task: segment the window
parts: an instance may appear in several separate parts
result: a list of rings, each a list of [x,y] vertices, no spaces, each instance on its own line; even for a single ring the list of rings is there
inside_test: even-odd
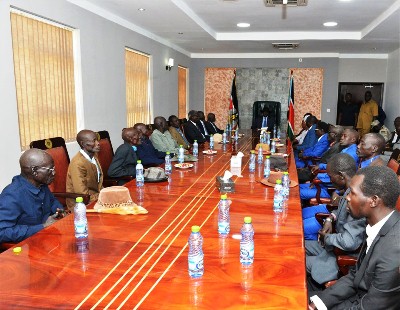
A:
[[[150,70],[150,56],[127,48],[126,47],[125,54],[126,94],[127,116],[127,126],[132,126],[137,123],[141,122],[146,124],[150,123],[151,114],[150,111],[150,80],[149,76]]]
[[[178,118],[186,118],[187,116],[187,68],[182,67],[178,65]]]
[[[75,140],[77,129],[74,72],[73,35],[73,30],[68,28],[13,9],[11,13],[11,23],[17,103],[21,149],[28,149],[31,141],[59,136],[63,137],[67,141]]]

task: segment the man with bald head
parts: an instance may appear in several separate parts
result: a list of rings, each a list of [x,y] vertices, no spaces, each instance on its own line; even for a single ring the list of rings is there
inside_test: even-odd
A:
[[[54,180],[55,173],[54,163],[52,157],[44,151],[37,149],[30,149],[23,153],[20,159],[21,174],[14,177],[11,184],[6,187],[0,195],[0,242],[20,242],[53,223],[59,215],[62,216],[63,207],[55,198],[47,186]]]
[[[360,159],[359,168],[364,168],[370,165],[375,166],[382,166],[386,165],[384,160],[380,157],[385,147],[385,141],[382,135],[375,133],[366,133],[361,139],[357,147],[357,155]]]
[[[151,133],[150,139],[153,145],[158,151],[165,152],[169,152],[172,154],[178,154],[179,147],[176,141],[172,137],[169,131],[168,132],[168,127],[167,122],[165,118],[161,116],[157,116],[154,120],[154,124],[156,129]]]
[[[77,135],[76,139],[81,149],[74,157],[71,161],[68,170],[66,184],[67,192],[72,192],[86,194],[90,194],[90,201],[94,201],[97,200],[99,193],[103,186],[103,175],[100,163],[97,158],[97,154],[100,150],[100,145],[96,135],[92,130],[81,130]],[[76,202],[72,199],[67,199],[67,205],[70,210],[72,210]]]
[[[124,128],[121,135],[124,143],[118,147],[113,158],[108,170],[108,175],[111,177],[116,177],[129,176],[136,177],[136,172],[137,154],[136,156],[137,147],[140,143],[139,137],[139,133],[136,129],[132,128]],[[118,185],[123,185],[127,181],[120,180]]]

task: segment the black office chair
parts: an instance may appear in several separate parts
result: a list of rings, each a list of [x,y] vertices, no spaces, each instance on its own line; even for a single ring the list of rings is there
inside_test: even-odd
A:
[[[269,110],[270,112],[269,116],[273,118],[277,127],[281,126],[280,125],[281,119],[281,104],[280,102],[270,101],[255,101],[253,105],[253,110],[252,125],[258,117],[262,115],[262,111],[266,106]]]

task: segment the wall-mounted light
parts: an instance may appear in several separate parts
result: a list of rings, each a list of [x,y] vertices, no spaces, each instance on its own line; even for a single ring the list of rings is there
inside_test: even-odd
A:
[[[174,65],[174,60],[173,58],[169,58],[168,61],[167,65],[166,66],[166,70],[171,71],[171,69]]]

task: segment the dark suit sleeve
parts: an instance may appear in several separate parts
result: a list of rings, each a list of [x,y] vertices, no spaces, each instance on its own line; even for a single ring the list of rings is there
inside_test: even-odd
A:
[[[132,150],[130,145],[122,144],[124,145],[119,146],[116,151],[108,170],[108,174],[110,177],[135,176],[136,174],[136,162],[137,158],[135,152]]]
[[[206,129],[208,133],[209,134],[213,134],[218,133],[214,128],[210,122],[206,121],[205,124]]]

